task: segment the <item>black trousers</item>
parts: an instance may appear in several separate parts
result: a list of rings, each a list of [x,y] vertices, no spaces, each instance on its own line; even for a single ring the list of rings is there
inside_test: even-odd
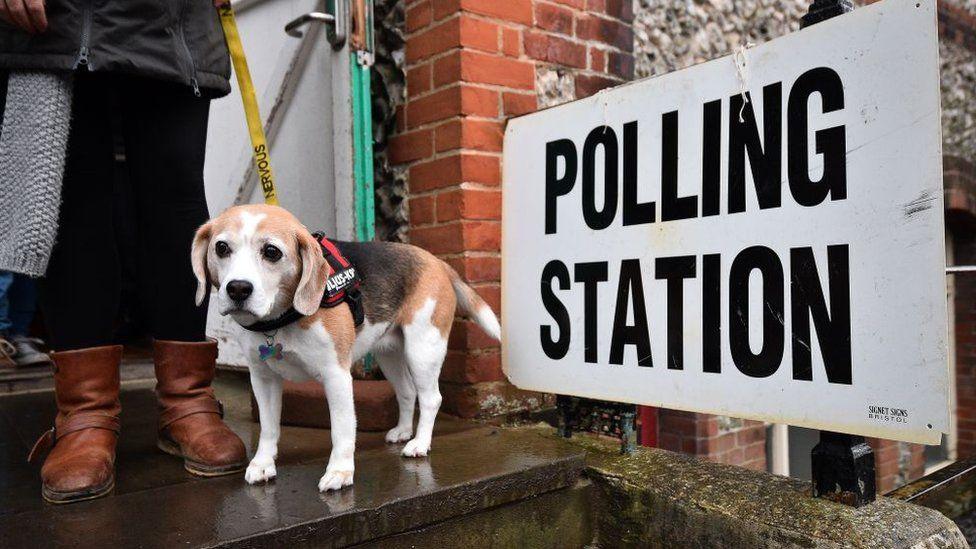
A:
[[[80,73],[76,74],[71,132],[69,140],[58,236],[46,276],[40,282],[40,303],[53,349],[61,351],[112,344],[120,306],[122,273],[119,243],[134,230],[137,241],[136,279],[138,298],[151,335],[158,340],[204,341],[207,305],[197,307],[194,302],[196,283],[190,264],[190,247],[195,230],[209,218],[204,190],[203,172],[210,99],[195,97],[189,87],[124,75]],[[123,207],[132,208],[133,226],[119,226],[115,189],[117,144],[124,149],[129,201]]]

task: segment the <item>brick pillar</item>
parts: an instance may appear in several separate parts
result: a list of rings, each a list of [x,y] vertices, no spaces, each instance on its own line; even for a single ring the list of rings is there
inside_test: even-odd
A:
[[[954,274],[955,300],[954,304],[955,322],[955,381],[956,385],[957,457],[961,459],[976,456],[976,273]],[[976,164],[965,159],[947,155],[944,159],[944,182],[946,189],[947,222],[952,233],[954,246],[954,264],[959,265],[976,265]]]
[[[867,442],[875,453],[876,482],[878,494],[883,494],[895,489],[924,475],[925,464],[924,445],[907,443],[884,439],[868,438]]]
[[[389,162],[408,168],[409,243],[423,247],[447,261],[498,311],[500,306],[501,184],[502,141],[505,119],[554,103],[541,75],[557,71],[570,90],[562,90],[561,99],[579,98],[633,77],[632,0],[406,0],[406,46],[407,100],[398,113],[398,133],[390,140]],[[471,323],[460,319],[455,322],[441,379],[445,411],[464,417],[487,416],[544,405],[550,397],[516,390],[506,382],[501,370],[499,347]]]
[[[696,455],[715,462],[738,465],[757,470],[766,470],[766,428],[764,422],[744,420],[706,414],[659,409],[659,447],[667,450]]]
[[[939,30],[940,40],[947,42],[954,42],[972,52],[976,52],[976,12],[967,9],[962,1],[950,1],[940,0],[938,4]]]
[[[956,358],[955,373],[957,405],[957,457],[961,459],[976,456],[976,274],[955,275],[955,338]],[[957,239],[955,245],[955,262],[959,265],[976,265],[976,241],[971,236],[966,239]]]

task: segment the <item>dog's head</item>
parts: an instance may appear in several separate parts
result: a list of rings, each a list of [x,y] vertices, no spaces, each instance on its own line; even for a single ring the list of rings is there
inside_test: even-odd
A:
[[[311,315],[319,308],[329,270],[318,243],[306,228],[291,214],[279,206],[250,205],[230,208],[198,229],[192,245],[192,267],[198,283],[196,298],[197,305],[202,303],[210,286],[216,288],[219,314],[230,315],[239,323],[245,325],[279,316],[291,306],[304,315]]]

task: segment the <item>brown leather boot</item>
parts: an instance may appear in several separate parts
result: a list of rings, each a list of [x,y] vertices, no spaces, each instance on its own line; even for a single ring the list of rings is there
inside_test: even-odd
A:
[[[107,346],[71,351],[53,353],[56,404],[58,409],[54,428],[44,434],[35,445],[28,459],[32,461],[47,448],[52,448],[41,469],[42,485],[42,497],[52,503],[65,503],[96,498],[107,494],[114,486],[114,470],[116,446],[120,425],[118,417],[121,408],[119,398],[120,381],[119,370],[122,353],[122,346]]]
[[[246,451],[242,440],[223,423],[223,408],[215,397],[211,384],[214,378],[218,344],[214,341],[194,343],[155,340],[154,345],[154,358],[160,414],[158,447],[165,452],[183,458],[185,467],[191,473],[202,476],[216,476],[229,474],[243,470],[247,462]]]

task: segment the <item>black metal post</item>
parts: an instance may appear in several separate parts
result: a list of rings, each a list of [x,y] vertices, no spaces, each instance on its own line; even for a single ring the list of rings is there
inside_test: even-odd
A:
[[[873,451],[862,436],[820,431],[820,441],[811,452],[814,497],[824,498],[857,507],[873,502],[876,498],[875,461]]]
[[[572,405],[572,397],[564,395],[557,395],[557,406],[560,435],[566,438],[571,438],[575,421],[574,412],[574,408]]]
[[[815,0],[809,9],[807,14],[802,17],[801,24],[801,28],[815,24],[835,16],[844,14],[853,10],[853,3],[849,0]]]
[[[873,502],[876,498],[875,461],[873,451],[862,436],[820,431],[820,440],[811,453],[813,485],[813,496],[828,499],[857,507]],[[833,17],[847,13],[854,9],[851,0],[814,0],[811,5],[807,14],[802,17],[801,27],[807,27]]]
[[[620,453],[624,455],[633,453],[635,451],[637,444],[636,421],[637,414],[635,410],[634,412],[625,412],[621,413],[621,446]]]

